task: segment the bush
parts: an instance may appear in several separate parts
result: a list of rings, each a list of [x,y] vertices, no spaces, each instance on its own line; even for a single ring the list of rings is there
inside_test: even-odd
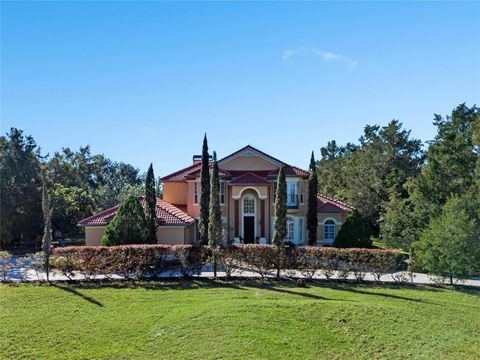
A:
[[[0,251],[0,282],[2,281],[6,281],[8,276],[8,274],[12,268],[13,267],[11,263],[11,256],[8,252],[2,251]]]
[[[372,243],[370,237],[372,234],[370,227],[366,221],[362,216],[357,210],[353,210],[348,216],[344,224],[343,224],[334,241],[333,246],[339,248],[372,248]]]
[[[277,265],[277,247],[272,245],[243,244],[245,245],[232,245],[235,249],[233,253],[238,263],[239,268],[256,272],[258,274],[263,278],[267,275],[269,271],[276,269]]]
[[[78,272],[88,279],[96,275],[104,275],[108,277],[112,274],[119,273],[126,279],[130,279],[132,275],[138,278],[143,276],[156,277],[160,275],[172,261],[179,265],[182,276],[187,276],[200,273],[205,261],[205,249],[199,246],[185,245],[172,246],[164,245],[123,245],[119,246],[86,246],[59,248],[54,249],[54,256],[53,267],[57,269],[70,278],[74,272]]]
[[[118,273],[128,280],[133,277],[157,277],[169,267],[176,266],[184,277],[200,274],[209,257],[210,251],[208,247],[185,245],[172,246],[164,245],[124,245],[120,246],[72,247],[54,249],[52,261],[52,267],[60,271],[69,278],[76,272],[81,273],[87,280],[98,275],[110,276]],[[374,272],[375,279],[379,282],[382,275],[399,268],[405,257],[399,252],[391,250],[346,249],[311,247],[290,247],[285,249],[281,262],[281,268],[291,270],[293,275],[301,274],[307,279],[313,279],[319,271],[329,280],[336,274],[341,278],[347,278],[352,272],[357,280],[362,280],[367,272]],[[272,245],[264,245],[249,244],[239,245],[221,246],[217,248],[218,261],[229,278],[234,270],[252,271],[264,278],[272,271],[276,270],[277,260],[277,248]]]

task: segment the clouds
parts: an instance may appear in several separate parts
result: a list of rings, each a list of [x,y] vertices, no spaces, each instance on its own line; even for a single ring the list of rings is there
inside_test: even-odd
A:
[[[326,62],[334,63],[338,63],[343,65],[349,69],[355,69],[357,66],[357,61],[354,60],[344,55],[330,52],[324,50],[316,47],[304,48],[306,47],[299,47],[294,49],[287,49],[283,52],[282,57],[283,61],[292,61],[293,58],[302,56],[303,57],[309,56],[313,57],[318,58]]]

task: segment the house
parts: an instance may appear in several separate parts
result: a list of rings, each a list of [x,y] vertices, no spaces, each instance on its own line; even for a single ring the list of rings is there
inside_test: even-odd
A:
[[[308,180],[309,172],[287,164],[253,147],[248,145],[218,161],[220,181],[220,199],[222,218],[226,237],[236,243],[271,243],[273,235],[274,203],[277,176],[280,166],[284,165],[287,184],[287,240],[299,245],[307,243],[306,219],[308,195]],[[158,244],[193,244],[198,242],[198,228],[200,193],[201,156],[193,155],[193,164],[160,179],[163,185],[163,200],[157,198],[157,217],[159,225],[157,233]],[[319,194],[317,200],[318,225],[317,230],[317,245],[331,245],[352,207],[344,203]],[[86,245],[99,245],[106,226],[116,213],[118,206],[100,212],[82,221],[78,225],[85,228]]]

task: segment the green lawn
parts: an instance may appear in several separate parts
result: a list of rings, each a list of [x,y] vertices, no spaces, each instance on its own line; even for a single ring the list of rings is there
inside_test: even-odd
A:
[[[480,359],[480,290],[382,287],[362,285],[311,285],[307,288],[298,288],[284,284],[253,282],[215,282],[201,281],[125,284],[94,286],[0,285],[0,359],[150,359],[163,358],[214,359],[225,358],[248,359],[389,358],[441,358]]]

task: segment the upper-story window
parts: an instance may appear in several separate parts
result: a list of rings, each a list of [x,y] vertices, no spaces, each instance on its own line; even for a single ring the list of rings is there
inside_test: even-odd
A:
[[[300,204],[304,205],[304,183],[305,182],[301,181],[299,183],[299,198]]]
[[[198,204],[198,182],[194,182],[194,189],[193,196],[194,204]]]
[[[287,182],[287,206],[293,206],[297,205],[297,183],[295,182]]]
[[[324,236],[325,240],[333,241],[335,238],[336,230],[336,226],[334,221],[332,220],[326,220],[324,224]]]
[[[220,199],[220,204],[225,204],[225,183],[224,181],[220,181],[219,195]]]

